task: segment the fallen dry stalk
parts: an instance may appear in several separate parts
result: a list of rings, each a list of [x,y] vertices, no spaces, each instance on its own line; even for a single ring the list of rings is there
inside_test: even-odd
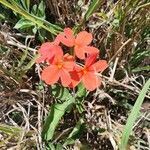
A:
[[[129,39],[125,42],[124,42],[120,48],[118,50],[109,61],[109,65],[117,56],[123,49],[128,43],[132,41],[131,37],[130,39]]]
[[[138,94],[140,93],[140,90],[135,87],[129,86],[131,85],[124,84],[114,79],[112,80],[114,81],[110,81],[110,77],[100,75],[99,73],[98,75],[106,80],[106,84],[107,83],[114,86],[121,86],[132,91],[133,91]],[[150,99],[149,93],[147,96],[146,94],[146,98],[149,98]]]

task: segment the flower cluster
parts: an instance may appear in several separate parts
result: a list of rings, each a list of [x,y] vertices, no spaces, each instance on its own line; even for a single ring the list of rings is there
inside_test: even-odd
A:
[[[45,81],[47,85],[48,84],[51,85],[56,83],[56,82],[60,81],[63,86],[66,87],[74,88],[81,82],[82,82],[86,89],[90,91],[94,90],[101,85],[101,78],[97,76],[98,71],[99,72],[103,72],[108,66],[107,62],[104,60],[100,60],[96,61],[99,51],[98,49],[89,45],[92,41],[92,34],[87,32],[88,31],[82,31],[80,32],[75,36],[70,28],[65,28],[63,32],[57,35],[57,36],[53,42],[47,42],[42,44],[38,52],[41,56],[37,59],[37,63],[47,62],[45,63],[49,64],[43,70],[41,75],[41,79]],[[64,54],[63,50],[61,46],[62,45],[63,45],[70,48],[73,53],[73,56],[68,53]],[[80,60],[84,60],[85,64],[84,65],[79,62],[81,62]],[[77,62],[78,59],[79,61]]]

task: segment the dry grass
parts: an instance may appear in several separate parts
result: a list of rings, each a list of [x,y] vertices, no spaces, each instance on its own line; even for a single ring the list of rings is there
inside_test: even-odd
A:
[[[144,5],[145,1],[138,2],[138,6],[135,8],[129,7],[129,5],[122,4],[124,15],[119,26],[114,26],[114,13],[117,9],[118,5],[121,5],[121,0],[115,3],[107,1],[103,3],[87,22],[82,27],[82,29],[86,29],[93,33],[94,37],[93,44],[101,50],[101,58],[107,59],[110,65],[110,67],[102,77],[103,79],[104,85],[103,89],[98,89],[93,93],[90,94],[85,100],[83,106],[85,110],[83,114],[86,127],[80,137],[76,139],[75,143],[71,146],[64,146],[64,149],[72,149],[77,150],[81,149],[104,150],[117,150],[123,128],[129,113],[129,111],[149,75],[148,71],[144,72],[132,73],[131,68],[130,60],[134,57],[135,45],[141,42],[143,27],[148,25],[149,21],[147,18],[148,14],[148,7]],[[9,22],[6,22],[1,25],[0,36],[0,41],[1,45],[0,52],[0,122],[0,149],[16,150],[29,149],[36,149],[41,150],[46,147],[41,138],[41,134],[43,125],[43,121],[47,115],[49,110],[49,105],[53,104],[55,100],[50,94],[49,88],[42,83],[39,79],[40,66],[32,63],[28,65],[28,70],[23,70],[34,57],[40,43],[37,44],[36,37],[20,33],[16,30],[13,30]],[[47,20],[49,20],[62,25],[71,27],[82,22],[85,13],[91,0],[80,3],[76,0],[73,1],[47,0],[46,3]],[[145,150],[150,148],[150,133],[149,129],[150,113],[150,106],[149,102],[150,96],[150,92],[146,97],[145,101],[142,106],[141,113],[136,123],[133,128],[134,132],[134,136],[131,137],[130,146],[128,149],[133,150],[138,149]],[[74,126],[80,117],[80,115],[74,107],[73,111],[66,115],[61,121],[56,133],[53,143],[56,144],[64,140],[63,139]],[[127,26],[133,27],[132,34],[127,34]],[[50,14],[53,19],[48,18]],[[101,11],[104,13],[102,17]],[[140,65],[144,65],[142,61]]]

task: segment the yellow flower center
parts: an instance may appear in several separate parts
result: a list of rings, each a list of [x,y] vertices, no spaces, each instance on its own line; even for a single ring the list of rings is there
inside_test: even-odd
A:
[[[58,63],[57,66],[60,70],[63,66],[63,63]]]
[[[88,68],[83,68],[82,71],[83,74],[86,74],[88,72]]]

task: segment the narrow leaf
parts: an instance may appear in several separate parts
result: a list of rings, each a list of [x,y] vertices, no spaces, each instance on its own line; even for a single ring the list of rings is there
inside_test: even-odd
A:
[[[81,131],[82,133],[81,128],[81,127],[84,122],[82,118],[80,118],[80,119],[77,123],[75,127],[74,127],[72,131],[69,135],[65,143],[64,144],[65,146],[69,144],[73,144],[78,137],[78,135]]]
[[[60,120],[66,111],[68,107],[74,103],[74,98],[72,97],[73,98],[61,104],[56,104],[52,105],[51,110],[48,116],[44,125],[42,135],[44,140],[48,141],[52,139],[54,134],[54,132]]]
[[[70,94],[68,89],[57,84],[56,84],[51,87],[52,89],[52,95],[57,99],[61,100],[62,101],[66,101],[70,99],[72,99],[72,95]]]
[[[14,27],[16,29],[23,29],[28,28],[36,25],[32,22],[28,20],[24,19],[20,19],[16,24]]]
[[[45,6],[43,1],[41,1],[38,7],[37,12],[37,16],[41,18],[45,19]]]
[[[122,136],[121,143],[119,149],[122,150],[126,150],[127,145],[129,138],[130,135],[132,131],[133,126],[138,116],[140,109],[140,108],[142,104],[146,94],[150,86],[150,79],[149,79],[144,86],[139,95],[132,109],[131,113],[128,118],[127,121],[127,122],[124,128]]]
[[[85,20],[86,22],[93,13],[100,5],[100,3],[103,1],[101,0],[93,0],[93,1],[89,7],[88,10],[85,15]]]
[[[137,72],[146,71],[150,71],[150,66],[148,64],[147,66],[134,68],[132,71],[133,72]]]

